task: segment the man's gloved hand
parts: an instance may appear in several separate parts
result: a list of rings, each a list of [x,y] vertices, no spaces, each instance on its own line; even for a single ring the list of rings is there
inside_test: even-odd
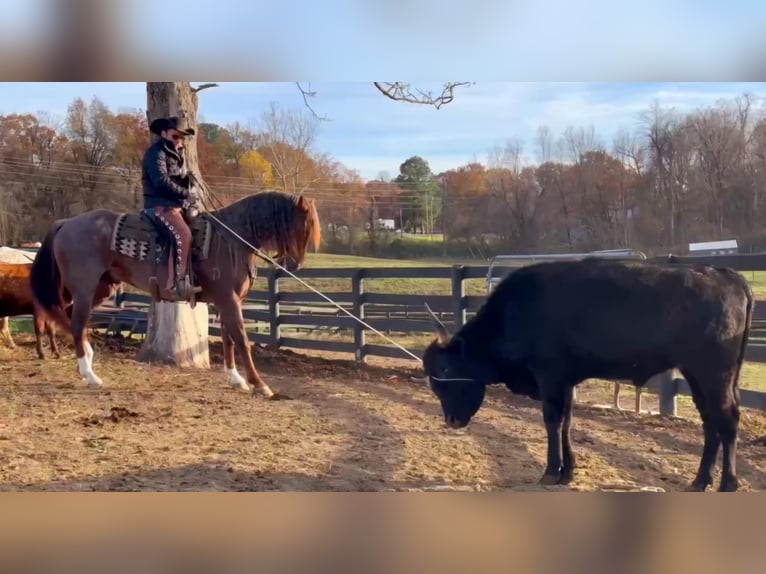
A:
[[[191,204],[198,204],[200,200],[201,194],[198,186],[191,184],[189,192],[189,199],[188,199]]]

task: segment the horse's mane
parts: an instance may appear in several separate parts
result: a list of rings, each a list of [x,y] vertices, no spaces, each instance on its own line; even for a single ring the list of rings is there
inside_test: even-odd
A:
[[[301,196],[275,191],[263,191],[240,199],[222,208],[210,213],[233,230],[241,233],[259,249],[269,245],[281,252],[294,252],[304,241],[317,250],[321,242],[321,227],[317,210],[314,201]],[[305,215],[305,225],[299,225],[297,218]],[[217,236],[218,248],[224,236],[213,234]],[[298,208],[302,201],[306,212]],[[231,245],[232,241],[225,241]],[[233,257],[235,252],[230,252]]]

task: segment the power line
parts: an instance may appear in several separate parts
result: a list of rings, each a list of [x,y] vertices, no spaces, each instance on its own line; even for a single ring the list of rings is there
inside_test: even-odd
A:
[[[371,201],[368,197],[351,198],[324,193],[309,193],[307,197],[312,197],[321,202],[317,205],[320,210],[324,208],[345,208],[368,209],[372,208]],[[49,186],[62,185],[62,179],[52,174],[48,175],[37,174],[33,176],[27,176],[27,174],[14,174],[7,178],[4,173],[0,170],[0,186],[4,183],[35,186],[35,184]],[[403,208],[412,209],[423,207],[419,201],[410,201],[404,202],[400,200],[393,201],[390,205],[378,200],[374,208],[382,210]],[[66,185],[67,192],[77,191],[82,192],[91,192],[108,183],[109,182],[95,182],[93,187],[72,184]],[[238,199],[250,193],[237,193],[233,199]],[[230,197],[228,194],[219,190],[218,195],[224,197]],[[123,186],[131,184],[122,180],[119,184]],[[34,177],[32,181],[26,177]]]
[[[127,176],[110,172],[100,174],[88,168],[70,169],[61,174],[53,170],[40,170],[29,164],[17,165],[8,163],[4,160],[0,160],[0,175],[4,176],[3,182],[33,185],[41,181],[59,184],[68,183],[67,188],[77,190],[90,190],[90,186],[77,185],[62,179],[62,175],[69,175],[75,178],[94,175],[108,178],[106,181],[93,180],[93,188],[102,185],[112,183],[119,185],[139,184],[137,175]],[[349,193],[348,188],[318,187],[306,191],[307,195],[312,196],[326,204],[354,207],[363,207],[374,200],[378,208],[422,208],[428,198],[424,196],[419,197],[412,194],[401,194],[392,195],[376,194],[368,190]],[[259,191],[275,189],[275,186],[244,184],[237,185],[229,184],[228,189],[216,190],[219,195],[229,195],[227,192],[235,191],[237,196],[244,196]],[[460,198],[456,197],[452,200],[471,202],[483,200],[483,197],[472,197]]]
[[[0,165],[6,165],[31,170],[35,175],[42,171],[53,171],[78,175],[86,175],[90,176],[96,173],[100,173],[110,177],[127,179],[132,177],[136,178],[140,176],[139,168],[123,168],[112,166],[91,166],[73,162],[48,162],[39,166],[17,158],[0,158]],[[416,191],[400,187],[395,182],[380,182],[373,180],[356,184],[352,183],[345,184],[331,179],[320,178],[307,184],[303,184],[298,187],[305,188],[306,193],[312,191],[314,185],[318,189],[330,192],[344,193],[349,191],[349,186],[356,186],[357,193],[377,193],[384,198],[387,194],[381,191],[367,188],[367,184],[380,185],[392,185],[401,190],[396,194],[392,188],[391,194],[400,197],[422,198],[423,194]],[[213,174],[203,176],[206,181],[219,183],[223,185],[236,188],[240,187],[259,190],[274,189],[274,184],[255,183],[242,176],[231,176]],[[134,172],[129,175],[116,172],[119,168]]]

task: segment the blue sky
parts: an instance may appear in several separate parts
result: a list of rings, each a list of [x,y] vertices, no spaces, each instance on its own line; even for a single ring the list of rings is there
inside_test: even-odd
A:
[[[402,161],[413,155],[420,155],[427,159],[436,173],[474,160],[485,161],[489,150],[515,137],[525,143],[525,155],[533,159],[535,155],[534,139],[537,128],[546,124],[557,137],[569,126],[593,126],[605,145],[609,146],[616,129],[636,127],[638,115],[654,101],[685,111],[712,104],[720,98],[732,98],[747,90],[758,96],[766,96],[766,83],[562,83],[480,82],[459,91],[454,101],[439,110],[428,107],[393,102],[380,95],[369,82],[311,83],[317,95],[311,102],[318,114],[328,116],[332,120],[321,124],[315,150],[330,154],[366,178],[374,178],[381,170],[395,176]],[[73,98],[98,96],[113,110],[145,107],[145,83],[5,83],[0,96],[0,113],[48,111],[61,119]],[[255,121],[271,100],[287,107],[303,107],[302,97],[293,83],[221,82],[220,87],[200,92],[200,114],[205,120],[221,124]]]

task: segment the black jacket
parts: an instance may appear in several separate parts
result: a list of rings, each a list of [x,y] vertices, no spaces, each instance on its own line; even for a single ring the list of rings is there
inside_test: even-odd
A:
[[[165,140],[160,139],[149,148],[144,155],[142,171],[142,178],[144,202],[144,208],[149,209],[160,206],[167,207],[183,207],[185,201],[190,201],[190,182],[183,155],[177,151]]]

